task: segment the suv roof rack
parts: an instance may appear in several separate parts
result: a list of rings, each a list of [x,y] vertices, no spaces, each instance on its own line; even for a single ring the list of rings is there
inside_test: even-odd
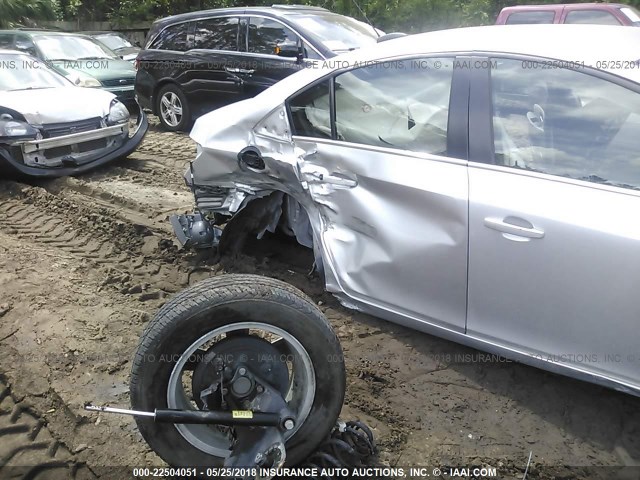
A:
[[[302,9],[306,10],[327,11],[329,11],[325,8],[316,6],[305,5],[293,4],[274,4],[273,3],[272,8],[283,9],[287,9],[298,10]]]

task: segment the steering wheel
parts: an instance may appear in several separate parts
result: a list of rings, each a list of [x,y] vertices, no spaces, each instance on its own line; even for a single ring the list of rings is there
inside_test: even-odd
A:
[[[544,125],[545,113],[543,109],[538,103],[533,105],[533,111],[528,111],[526,115],[529,122],[534,128],[541,132],[544,132]]]

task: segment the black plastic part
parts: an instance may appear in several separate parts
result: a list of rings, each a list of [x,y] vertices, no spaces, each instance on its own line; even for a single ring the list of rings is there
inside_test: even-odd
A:
[[[469,101],[469,161],[491,164],[495,163],[494,152],[492,117],[492,102],[490,90],[490,63],[488,57],[474,56],[473,61],[474,66],[471,70],[470,92]]]
[[[265,163],[259,150],[255,147],[250,147],[245,148],[239,152],[238,157],[239,164],[241,168],[256,171],[260,171],[265,169]]]
[[[469,151],[469,100],[471,76],[471,72],[470,68],[454,68],[452,82],[449,110],[449,117],[447,131],[447,156],[454,158],[464,160],[468,159]],[[466,65],[466,62],[470,62],[471,57],[458,56],[454,61],[456,65]]]
[[[199,411],[164,409],[159,409],[155,411],[155,421],[162,423],[193,424],[205,424],[235,426],[267,426],[278,427],[283,423],[284,419],[277,413],[257,412],[253,412],[245,417],[240,415],[235,415],[231,412]]]

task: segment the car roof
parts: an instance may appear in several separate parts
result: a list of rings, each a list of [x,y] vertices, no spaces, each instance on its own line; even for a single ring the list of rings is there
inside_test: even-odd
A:
[[[154,28],[166,25],[195,19],[211,15],[220,15],[262,13],[270,14],[276,17],[284,17],[293,13],[322,13],[326,14],[329,13],[336,14],[326,9],[319,7],[300,5],[274,5],[270,7],[241,7],[213,9],[190,12],[161,18],[154,22]]]
[[[16,29],[11,30],[0,30],[0,34],[4,34],[8,33],[13,34],[19,34],[17,33],[26,34],[32,36],[87,36],[79,32],[64,32],[52,30],[40,30]]]
[[[340,58],[364,56],[376,58],[415,54],[430,54],[442,52],[470,52],[516,54],[562,60],[568,62],[583,62],[587,65],[595,67],[597,62],[603,63],[608,60],[621,60],[634,62],[640,59],[640,53],[637,47],[640,43],[640,29],[636,28],[603,25],[559,24],[529,24],[525,25],[497,25],[451,29],[406,36],[390,40],[347,54]],[[614,72],[622,76],[627,76],[638,81],[640,72],[640,64]]]
[[[79,34],[92,36],[95,35],[123,35],[119,32],[111,31],[82,31],[78,32],[75,32]]]
[[[337,70],[379,62],[384,66],[384,61],[406,56],[415,57],[437,55],[443,57],[458,55],[486,55],[491,56],[520,55],[559,60],[558,67],[574,68],[578,71],[582,66],[593,67],[624,77],[640,85],[640,65],[627,66],[640,58],[637,46],[640,42],[640,28],[594,25],[534,25],[500,25],[460,28],[405,36],[368,46],[315,64],[283,79],[266,91],[274,107],[289,97],[292,93]],[[628,67],[616,69],[617,60]],[[566,38],[571,38],[572,42],[567,42]],[[551,62],[549,68],[555,68]],[[541,74],[546,70],[540,69]]]
[[[520,5],[504,7],[502,11],[513,10],[544,9],[560,9],[565,7],[578,8],[590,8],[601,9],[616,8],[631,7],[628,5],[617,3],[567,3],[563,4],[534,4]]]

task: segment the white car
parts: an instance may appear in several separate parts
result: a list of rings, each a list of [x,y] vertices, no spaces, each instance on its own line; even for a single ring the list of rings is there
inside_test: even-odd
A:
[[[148,127],[146,115],[140,110],[134,129],[130,132],[130,114],[126,106],[116,99],[115,94],[99,89],[78,87],[51,69],[43,62],[31,56],[8,50],[0,50],[0,62],[3,72],[0,76],[0,170],[8,174],[41,177],[53,177],[77,174],[130,154],[141,142]]]

